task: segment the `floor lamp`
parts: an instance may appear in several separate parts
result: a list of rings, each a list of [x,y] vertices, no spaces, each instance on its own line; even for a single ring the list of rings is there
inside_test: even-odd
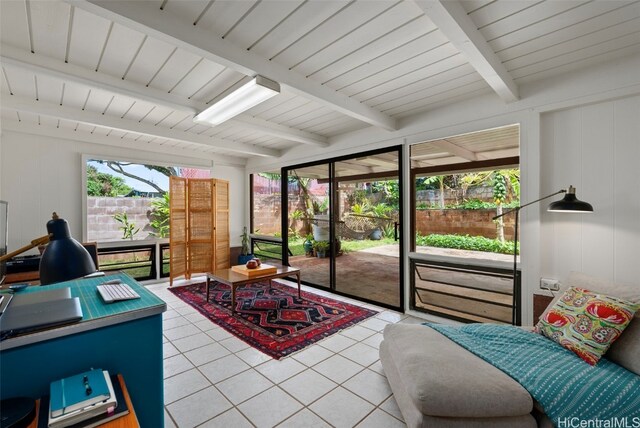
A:
[[[591,204],[578,200],[575,194],[575,188],[570,185],[568,190],[563,189],[528,203],[509,210],[499,215],[494,216],[492,220],[496,220],[508,214],[515,213],[514,249],[513,252],[513,301],[512,324],[516,325],[517,321],[516,310],[517,296],[516,292],[517,286],[517,259],[519,216],[520,210],[526,207],[552,197],[559,194],[566,194],[562,200],[552,202],[546,211],[552,212],[575,213],[589,213],[593,212],[593,208]]]

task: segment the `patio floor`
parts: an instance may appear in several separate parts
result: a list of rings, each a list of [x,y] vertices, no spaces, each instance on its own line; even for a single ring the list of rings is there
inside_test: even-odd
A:
[[[336,290],[346,294],[393,306],[400,307],[399,278],[399,246],[392,244],[346,253],[336,258]],[[289,259],[290,265],[301,269],[302,280],[329,288],[329,258],[323,258],[300,256],[294,256]],[[435,255],[512,262],[512,255],[472,251],[431,247],[419,247],[418,252]]]
[[[337,280],[336,289],[340,292],[397,307],[400,306],[399,277],[399,265],[397,256],[380,254],[369,250],[346,253],[336,258],[336,276]],[[323,258],[299,256],[289,258],[291,265],[301,269],[302,280],[315,284],[329,287],[329,258]]]

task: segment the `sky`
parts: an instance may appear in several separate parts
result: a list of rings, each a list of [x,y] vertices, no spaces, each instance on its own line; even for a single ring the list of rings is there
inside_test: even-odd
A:
[[[155,183],[165,190],[169,191],[169,178],[166,176],[155,171],[150,170],[139,164],[131,164],[131,165],[123,167],[125,171],[144,178]],[[120,177],[122,177],[126,183],[128,185],[134,189],[145,192],[157,192],[157,190],[147,184],[120,174],[114,171],[105,165],[104,165],[91,160],[86,163],[96,167],[98,171]]]

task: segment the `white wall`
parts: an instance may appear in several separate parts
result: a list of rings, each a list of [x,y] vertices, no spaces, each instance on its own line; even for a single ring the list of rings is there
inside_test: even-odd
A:
[[[0,195],[9,202],[9,249],[14,250],[28,243],[35,238],[46,234],[46,224],[54,210],[69,223],[72,236],[82,241],[82,225],[84,221],[82,213],[82,155],[86,154],[98,157],[206,168],[212,168],[212,177],[229,180],[230,185],[231,235],[231,245],[239,245],[239,238],[244,222],[245,212],[244,193],[247,186],[243,167],[217,165],[208,160],[155,153],[93,144],[79,141],[62,139],[11,131],[3,131],[0,149]]]
[[[577,198],[593,204],[594,214],[568,214],[541,212],[541,274],[546,277],[563,278],[573,269],[619,282],[640,286],[640,201],[640,95],[626,98],[548,113],[541,115],[541,162],[544,172],[541,176],[541,194],[547,194],[572,184],[577,188]]]

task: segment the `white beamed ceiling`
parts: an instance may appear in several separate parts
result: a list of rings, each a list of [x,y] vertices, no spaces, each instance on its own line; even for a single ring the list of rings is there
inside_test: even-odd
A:
[[[2,72],[2,119],[9,129],[49,128],[65,136],[72,130],[78,138],[102,144],[127,145],[144,150],[160,150],[213,159],[217,156],[237,163],[254,156],[278,156],[299,144],[331,145],[331,138],[379,123],[391,124],[445,104],[494,91],[478,71],[478,61],[464,56],[445,36],[451,29],[438,27],[423,10],[430,11],[411,0],[152,0],[127,3],[118,0],[118,14],[100,9],[107,1],[1,0],[0,5]],[[465,0],[460,3],[473,24],[469,38],[490,49],[488,63],[497,58],[516,86],[640,51],[640,2],[604,1]],[[193,123],[194,114],[249,78],[243,54],[251,64],[270,64],[293,83],[283,85],[282,94],[215,128]],[[161,33],[149,22],[128,20],[127,9],[133,5],[170,19],[185,38]],[[212,38],[211,55],[201,55],[202,46],[191,47],[187,31]],[[228,51],[238,54],[217,63],[210,58]],[[501,149],[486,141],[481,150]],[[68,120],[74,110],[83,120]],[[13,95],[21,102],[8,102]]]

